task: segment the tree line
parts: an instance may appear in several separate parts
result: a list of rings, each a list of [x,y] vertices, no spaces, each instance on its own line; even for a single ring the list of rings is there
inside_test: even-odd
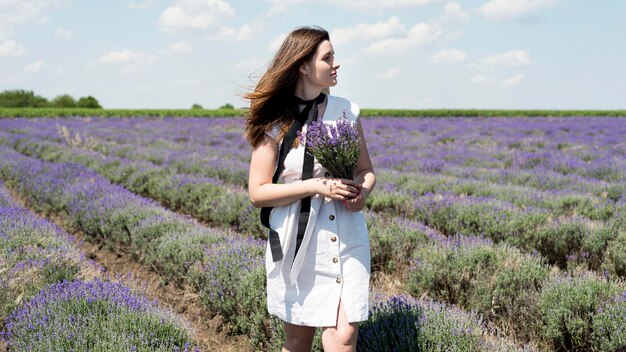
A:
[[[41,96],[37,95],[32,91],[22,90],[7,90],[0,92],[0,108],[85,108],[102,109],[102,108],[97,99],[91,96],[81,97],[77,100],[67,94],[59,95],[49,101],[49,100]]]

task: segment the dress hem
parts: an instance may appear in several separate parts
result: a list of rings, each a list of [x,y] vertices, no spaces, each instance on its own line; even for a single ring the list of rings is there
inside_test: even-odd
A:
[[[315,322],[308,322],[303,320],[299,320],[294,317],[289,321],[286,316],[280,312],[274,311],[269,310],[268,306],[268,313],[284,322],[291,324],[302,326],[315,327],[331,327],[336,326],[336,322],[321,322],[323,323]],[[364,317],[362,316],[351,320],[348,317],[348,323],[358,323],[363,322],[368,320],[367,316]]]

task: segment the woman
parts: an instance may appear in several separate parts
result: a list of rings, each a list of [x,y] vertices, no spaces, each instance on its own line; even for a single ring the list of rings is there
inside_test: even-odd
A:
[[[283,351],[306,351],[311,349],[316,326],[322,328],[322,343],[325,351],[355,351],[359,322],[368,319],[370,260],[368,235],[362,210],[375,184],[375,178],[358,115],[359,107],[345,99],[323,94],[330,87],[336,85],[339,65],[334,58],[334,51],[327,32],[319,27],[302,27],[291,32],[280,47],[267,71],[261,78],[254,91],[245,97],[252,100],[244,134],[253,147],[249,179],[249,195],[254,207],[274,207],[269,216],[270,237],[266,257],[268,312],[284,321],[286,336]],[[341,116],[357,123],[361,141],[361,150],[353,180],[331,178],[324,168],[309,155],[312,170],[306,171],[305,146],[295,141],[291,142],[295,129],[306,130],[306,122],[315,118],[332,124]],[[281,149],[285,154],[283,164],[279,163]]]

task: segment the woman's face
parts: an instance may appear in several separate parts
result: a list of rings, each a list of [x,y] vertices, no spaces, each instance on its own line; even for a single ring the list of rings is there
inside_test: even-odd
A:
[[[317,51],[311,60],[303,65],[301,69],[301,77],[305,83],[309,84],[318,88],[325,88],[337,85],[337,71],[340,66],[335,60],[333,47],[330,41],[324,40],[318,47]]]

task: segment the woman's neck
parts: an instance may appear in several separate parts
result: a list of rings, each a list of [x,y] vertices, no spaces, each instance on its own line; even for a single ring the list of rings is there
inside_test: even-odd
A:
[[[314,87],[308,86],[304,84],[300,81],[296,82],[296,86],[294,91],[294,95],[304,100],[310,100],[314,99],[318,97],[322,90],[321,88]]]

